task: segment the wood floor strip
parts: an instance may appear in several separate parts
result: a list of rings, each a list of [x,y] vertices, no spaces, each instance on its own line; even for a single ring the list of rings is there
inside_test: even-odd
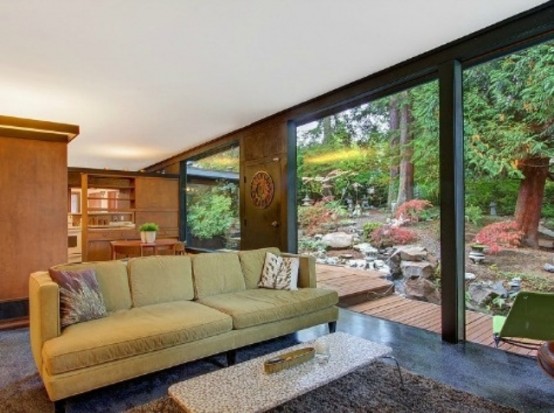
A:
[[[317,264],[316,268],[317,286],[337,291],[340,300],[350,310],[423,329],[441,334],[441,305],[412,300],[399,295],[393,294],[394,284],[380,276],[382,275],[375,271],[367,271],[351,268]],[[494,347],[494,341],[492,335],[492,316],[470,310],[466,310],[466,340],[471,342]],[[514,353],[529,356],[535,356],[537,352],[502,342],[499,348]],[[366,301],[360,303],[361,299]]]

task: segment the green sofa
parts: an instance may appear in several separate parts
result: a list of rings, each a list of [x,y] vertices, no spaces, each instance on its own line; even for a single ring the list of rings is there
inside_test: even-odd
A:
[[[46,270],[31,274],[29,286],[30,316],[30,336],[32,352],[50,400],[56,401],[97,388],[226,351],[232,363],[234,350],[244,346],[290,333],[326,322],[333,331],[338,315],[338,294],[333,291],[316,288],[315,263],[312,257],[300,256],[298,290],[271,290],[257,287],[267,251],[280,254],[276,248],[249,251],[208,253],[191,256],[160,256],[136,258],[128,261],[109,261],[62,265],[54,268],[76,270],[86,268],[93,268],[109,315],[102,318],[70,325],[64,329],[60,328],[59,289]]]

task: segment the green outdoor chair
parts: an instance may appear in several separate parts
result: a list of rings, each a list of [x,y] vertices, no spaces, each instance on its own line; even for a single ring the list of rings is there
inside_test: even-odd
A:
[[[537,349],[540,344],[527,341],[524,339],[541,341],[554,340],[554,293],[549,293],[527,292],[521,291],[517,296],[507,316],[493,316],[493,333],[496,346],[502,341],[511,344],[530,349]]]

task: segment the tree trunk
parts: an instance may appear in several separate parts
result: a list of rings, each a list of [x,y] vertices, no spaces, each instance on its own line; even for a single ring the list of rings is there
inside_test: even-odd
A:
[[[389,107],[390,116],[389,119],[389,127],[391,136],[389,146],[390,144],[390,157],[389,180],[389,184],[387,202],[388,207],[392,210],[392,204],[396,202],[397,194],[396,187],[399,172],[398,159],[397,154],[398,156],[399,127],[399,116],[398,97],[395,95],[390,98]]]
[[[400,139],[399,144],[400,152],[399,185],[397,201],[397,205],[400,205],[405,202],[413,199],[414,183],[414,169],[412,161],[413,152],[412,141],[413,138],[410,126],[411,118],[411,107],[409,101],[408,92],[402,92],[402,101],[403,101],[400,112]]]
[[[331,122],[331,116],[328,116],[322,119],[322,128],[323,136],[322,145],[326,145],[330,143],[333,133],[333,128]]]
[[[522,240],[523,244],[533,248],[538,248],[538,228],[541,215],[542,203],[544,195],[545,182],[549,174],[549,158],[537,158],[528,158],[519,162],[518,169],[523,173],[524,177],[520,184],[515,213],[515,220],[519,228],[524,234]]]

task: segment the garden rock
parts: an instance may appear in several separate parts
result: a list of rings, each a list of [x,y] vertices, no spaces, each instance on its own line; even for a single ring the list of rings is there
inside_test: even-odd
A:
[[[417,279],[410,279],[405,281],[404,286],[404,292],[407,298],[410,298],[422,301],[438,304],[440,303],[440,295],[437,289],[433,283],[428,280],[423,278]]]
[[[543,268],[546,271],[552,273],[554,273],[554,265],[547,263],[546,263]]]
[[[431,277],[434,273],[434,266],[430,262],[426,261],[402,261],[400,265],[402,273],[404,278],[411,279],[424,278],[426,279]]]
[[[366,268],[368,263],[364,260],[363,259],[359,259],[357,260],[350,260],[348,265],[351,267],[356,268],[360,268],[364,269]]]
[[[471,281],[476,279],[476,275],[473,273],[466,272],[464,277],[466,281]]]
[[[357,234],[357,230],[356,226],[350,226],[344,229],[348,231],[348,232],[353,234]]]
[[[380,267],[376,267],[379,273],[386,277],[388,277],[390,274],[390,268],[386,265],[384,265]]]
[[[333,233],[325,234],[322,238],[321,242],[330,248],[339,249],[348,248],[352,245],[354,236],[352,234],[348,234],[344,232],[335,232]]]
[[[354,250],[358,251],[367,256],[371,256],[376,257],[378,254],[378,250],[368,243],[360,243],[362,244],[357,244],[353,246]]]
[[[393,255],[399,254],[401,260],[406,261],[425,261],[428,257],[428,253],[426,249],[422,247],[418,246],[400,246],[402,247],[397,247],[396,251]]]
[[[502,297],[507,297],[508,293],[504,287],[501,281],[494,282],[487,281],[482,282],[477,282],[473,283],[469,286],[467,290],[470,297],[471,302],[480,307],[484,307],[489,303],[495,298],[499,296]]]
[[[389,260],[389,264],[392,270],[396,274],[400,274],[401,270],[400,265],[401,261],[423,261],[427,259],[427,252],[424,248],[420,247],[415,247],[411,246],[405,247],[401,246],[395,248],[390,255]]]
[[[315,252],[316,259],[317,258],[323,260],[327,257],[326,252],[321,250],[319,250]]]
[[[326,257],[317,258],[316,261],[317,263],[325,265],[337,265],[339,264],[339,260],[335,257],[330,257],[324,256]]]

